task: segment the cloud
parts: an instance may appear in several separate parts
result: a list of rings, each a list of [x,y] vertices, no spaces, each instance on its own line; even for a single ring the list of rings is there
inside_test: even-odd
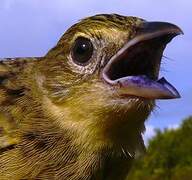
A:
[[[155,136],[155,128],[156,130],[155,126],[151,125],[146,125],[146,130],[144,134],[143,135],[144,141],[147,146],[147,144],[149,139],[150,139]]]
[[[169,126],[168,124],[168,129],[173,130],[175,130],[179,128],[179,124],[170,124]]]
[[[156,134],[156,129],[158,128],[152,125],[146,125],[146,130],[144,134],[143,135],[144,142],[147,147],[149,140],[155,136]],[[179,124],[171,124],[167,126],[167,129],[171,130],[175,130],[179,128]]]

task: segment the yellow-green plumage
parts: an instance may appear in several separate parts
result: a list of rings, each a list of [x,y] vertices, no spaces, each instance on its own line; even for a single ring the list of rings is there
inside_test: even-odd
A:
[[[123,180],[126,176],[136,153],[144,150],[143,141],[141,135],[144,129],[144,122],[154,107],[154,101],[145,99],[132,98],[125,100],[116,98],[108,85],[104,83],[100,77],[100,72],[110,58],[128,41],[134,37],[136,33],[136,29],[144,20],[134,17],[127,17],[116,15],[97,15],[83,20],[69,29],[62,37],[56,46],[48,52],[46,56],[39,58],[31,58],[5,59],[0,65],[0,126],[4,130],[0,134],[0,147],[2,147],[2,151],[0,150],[0,180],[34,179],[93,180]],[[76,39],[81,36],[91,39],[93,44],[94,50],[90,63],[85,67],[79,66],[71,61],[71,49]]]

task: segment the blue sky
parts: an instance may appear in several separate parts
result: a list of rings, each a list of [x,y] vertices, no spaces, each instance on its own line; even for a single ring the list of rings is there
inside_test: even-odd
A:
[[[174,23],[181,27],[186,35],[177,37],[168,46],[164,54],[171,59],[163,59],[162,66],[161,75],[166,77],[171,83],[175,85],[181,94],[182,98],[180,99],[168,101],[158,101],[158,107],[155,112],[153,112],[147,124],[147,130],[146,137],[149,137],[154,134],[154,128],[162,128],[166,127],[171,128],[176,128],[182,119],[192,114],[192,81],[190,76],[192,64],[192,26],[191,21],[192,13],[191,9],[192,3],[188,0],[126,0],[71,0],[0,0],[0,22],[1,26],[0,31],[0,57],[19,57],[42,56],[51,48],[54,46],[66,29],[70,27],[71,25],[84,17],[100,13],[118,13],[124,15],[138,16],[150,21],[166,21]]]

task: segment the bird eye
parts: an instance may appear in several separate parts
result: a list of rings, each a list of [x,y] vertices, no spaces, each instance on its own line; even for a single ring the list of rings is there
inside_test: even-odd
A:
[[[93,46],[92,42],[88,39],[83,37],[80,37],[76,39],[72,49],[72,57],[75,63],[82,65],[84,65],[89,61],[92,56],[93,52]]]

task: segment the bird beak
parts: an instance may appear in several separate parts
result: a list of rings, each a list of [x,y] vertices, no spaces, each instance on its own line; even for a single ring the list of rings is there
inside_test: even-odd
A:
[[[168,82],[165,78],[158,79],[160,66],[164,50],[166,46],[174,37],[178,35],[183,34],[182,30],[176,25],[164,22],[144,22],[137,28],[135,37],[130,40],[112,57],[104,68],[102,72],[102,79],[106,82],[111,86],[115,87],[118,94],[123,95],[133,96],[145,98],[150,99],[168,99],[179,98],[180,96],[178,92],[175,87]]]

